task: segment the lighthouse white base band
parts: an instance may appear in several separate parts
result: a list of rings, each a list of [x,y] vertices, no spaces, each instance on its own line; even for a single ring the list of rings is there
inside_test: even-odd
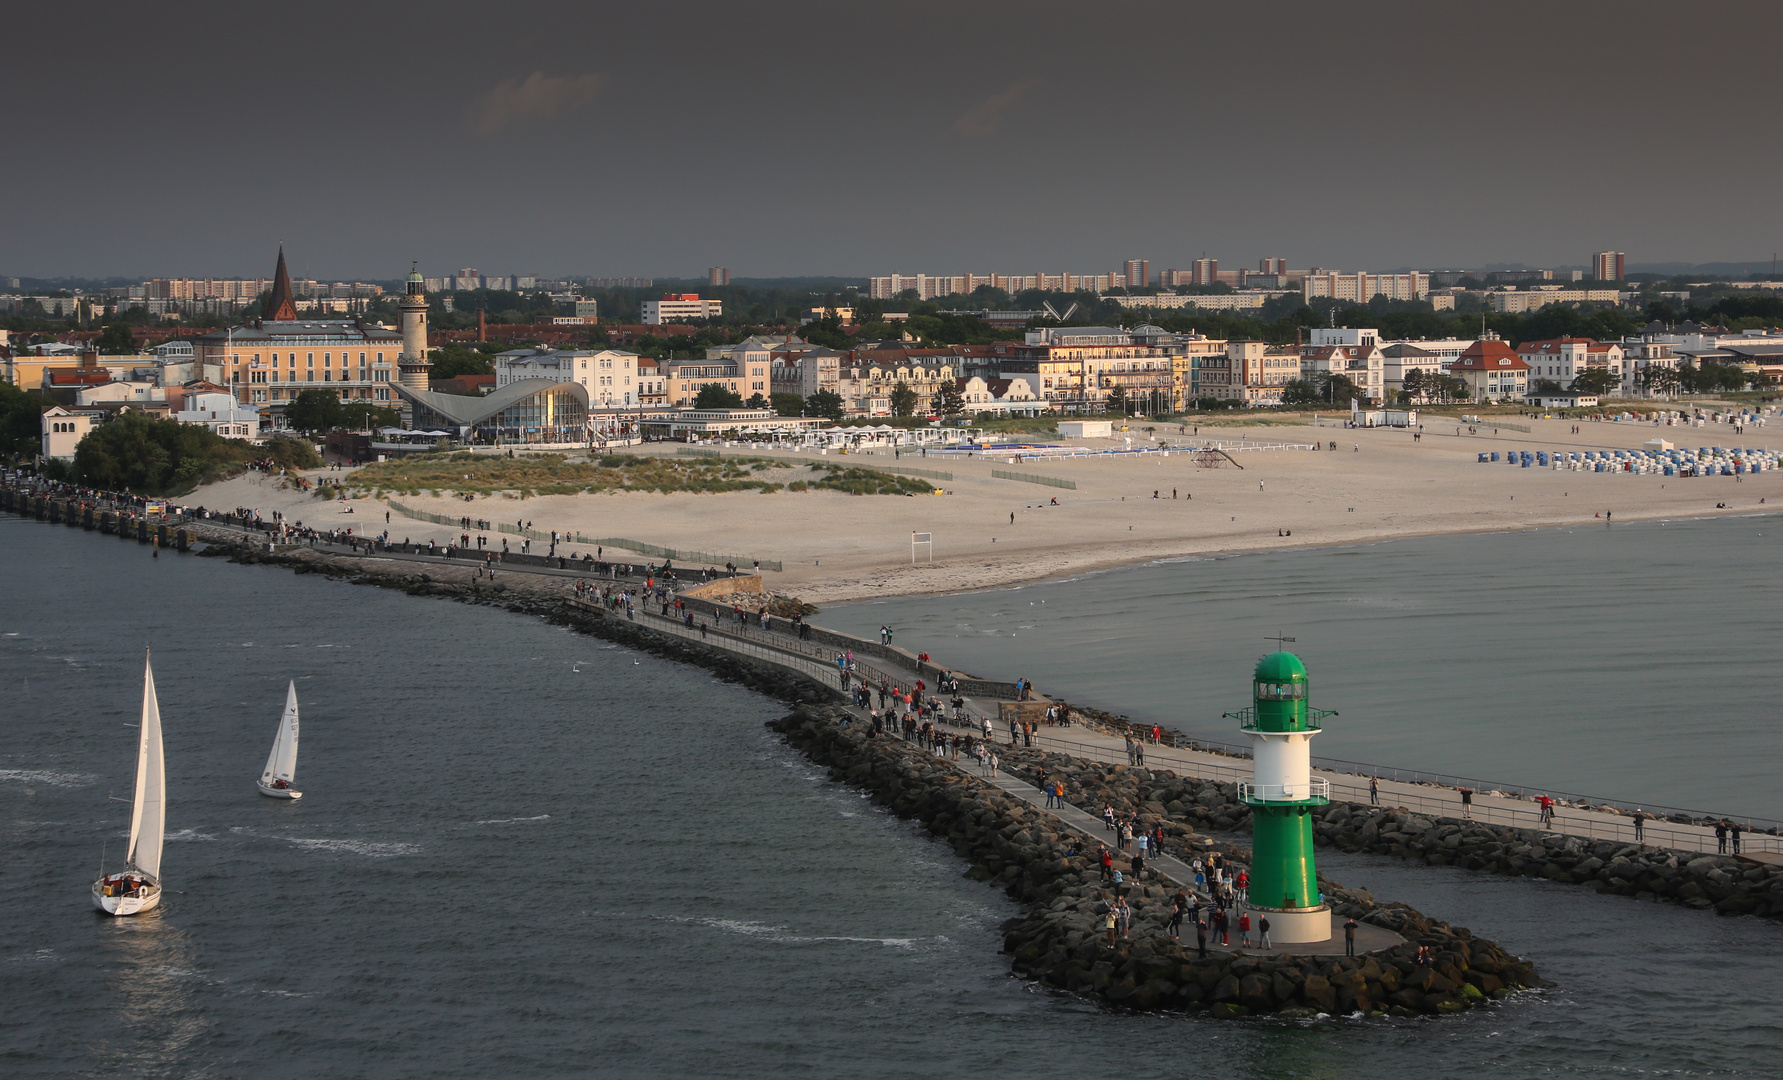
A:
[[[1270,945],[1321,943],[1331,939],[1333,935],[1331,914],[1328,905],[1313,908],[1285,909],[1250,906],[1251,913],[1266,915],[1270,923]]]
[[[1318,732],[1270,733],[1252,731],[1253,745],[1253,778],[1257,787],[1269,790],[1294,790],[1300,794],[1264,796],[1269,798],[1306,799],[1310,776],[1310,738]]]

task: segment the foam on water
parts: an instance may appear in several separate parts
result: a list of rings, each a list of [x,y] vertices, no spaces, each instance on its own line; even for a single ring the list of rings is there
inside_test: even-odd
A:
[[[8,855],[0,1057],[8,1080],[93,1075],[297,1080],[314,1076],[465,1077],[988,1077],[1075,1080],[1103,1065],[1136,1078],[1561,1077],[1670,1071],[1700,1075],[1776,1075],[1783,926],[1607,897],[1549,883],[1319,854],[1331,877],[1468,926],[1535,960],[1559,987],[1465,1017],[1405,1022],[1232,1023],[1107,1011],[1011,977],[998,926],[1021,911],[945,844],[836,783],[762,726],[786,708],[666,659],[633,666],[634,653],[506,613],[209,560],[162,557],[79,532],[13,521],[7,532],[16,581],[0,595],[0,624],[32,625],[33,648],[0,648],[0,686],[17,687],[51,655],[89,655],[95,666],[59,686],[60,716],[12,710],[0,717],[6,768],[82,779],[0,783],[0,830]],[[1308,553],[1198,564],[1215,575],[1196,589],[1129,589],[1119,572],[1087,586],[1117,617],[1098,624],[1043,585],[1004,605],[1028,620],[1035,599],[1079,638],[1077,651],[1047,659],[1049,621],[1020,631],[1021,664],[984,663],[983,674],[1028,674],[1046,684],[1111,667],[1120,705],[1160,671],[1180,671],[1195,708],[1205,667],[1225,669],[1205,696],[1230,709],[1281,610],[1234,619],[1223,593],[1307,598],[1307,634],[1374,644],[1313,666],[1320,696],[1362,695],[1352,668],[1411,685],[1455,671],[1458,640],[1428,630],[1396,640],[1379,622],[1423,614],[1339,603],[1347,597],[1416,596],[1476,548],[1397,546],[1363,552],[1335,576]],[[168,757],[168,830],[219,839],[170,845],[162,863],[168,894],[155,914],[123,920],[94,917],[86,894],[102,850],[117,860],[129,808],[98,797],[130,790],[137,706],[142,638],[153,638]],[[277,708],[243,708],[289,677],[304,681],[303,801],[268,800],[253,791]],[[355,649],[267,649],[255,665],[216,664],[217,644],[263,635],[268,611],[293,641],[330,641],[350,622]],[[1741,614],[1769,584],[1707,575],[1689,591],[1760,642],[1771,622]],[[901,645],[956,634],[936,655],[946,658],[991,617],[928,598],[944,623],[898,632]],[[1445,593],[1439,618],[1490,621],[1497,584]],[[1393,732],[1391,718],[1343,699],[1343,722]],[[531,655],[550,665],[582,664],[585,678],[539,679]],[[1596,644],[1567,635],[1556,659],[1575,668]],[[861,609],[869,637],[901,602]],[[1674,525],[1688,551],[1728,552]],[[1354,581],[1387,556],[1378,586]],[[217,595],[253,595],[254,605],[216,605]]]

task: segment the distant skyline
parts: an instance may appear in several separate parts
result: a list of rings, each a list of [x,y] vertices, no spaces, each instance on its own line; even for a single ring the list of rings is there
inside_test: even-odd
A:
[[[1135,256],[1162,270],[1207,254],[1234,268],[1281,255],[1292,265],[1380,271],[1513,264],[1584,267],[1596,250],[1628,251],[1630,266],[1767,261],[1783,242],[1775,182],[1783,151],[1767,134],[1783,90],[1767,73],[1783,10],[1773,3],[1727,2],[1694,9],[1648,2],[1275,4],[1132,3],[1104,9],[1052,3],[906,3],[895,8],[806,3],[472,4],[449,1],[427,5],[35,5],[9,13],[11,103],[46,136],[0,174],[0,274],[37,277],[266,276],[281,239],[299,277],[392,280],[417,259],[431,277],[472,265],[491,273],[695,278],[722,264],[738,278],[1105,270]],[[1682,41],[1712,51],[1715,79],[1682,92],[1669,74]]]

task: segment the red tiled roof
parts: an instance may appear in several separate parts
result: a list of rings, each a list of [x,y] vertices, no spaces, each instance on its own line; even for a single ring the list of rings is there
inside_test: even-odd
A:
[[[1529,370],[1529,365],[1501,341],[1481,340],[1471,344],[1451,366],[1450,371],[1455,372],[1497,370]]]

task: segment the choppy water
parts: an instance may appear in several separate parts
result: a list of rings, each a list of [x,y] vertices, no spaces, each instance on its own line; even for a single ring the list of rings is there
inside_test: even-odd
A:
[[[0,542],[10,572],[0,605],[0,1074],[10,1077],[1036,1076],[1447,1077],[1628,1074],[1777,1076],[1783,928],[1529,883],[1369,861],[1341,865],[1335,875],[1476,928],[1535,958],[1562,989],[1454,1020],[1383,1023],[1249,1024],[1110,1014],[1010,978],[995,926],[1016,911],[1002,896],[966,879],[952,852],[826,779],[760,727],[781,706],[684,668],[508,614],[188,557],[153,560],[137,545],[5,517]],[[153,641],[169,763],[168,899],[158,914],[119,921],[94,915],[86,895],[103,847],[119,858],[128,811],[105,795],[129,793],[142,644]],[[263,799],[252,788],[272,738],[287,678],[297,678],[304,716],[298,804]]]
[[[1783,623],[1783,579],[1769,566],[1783,543],[1783,521],[1773,516],[1397,540],[1364,546],[1162,562],[1025,587],[834,606],[817,618],[825,625],[867,635],[890,623],[897,643],[987,676],[1032,678],[1042,691],[1231,742],[1244,741],[1223,712],[1248,704],[1250,667],[1281,633],[1310,667],[1313,705],[1339,710],[1313,748],[1330,757],[1713,812],[1783,818],[1777,778],[1783,751],[1783,698],[1775,676]]]

